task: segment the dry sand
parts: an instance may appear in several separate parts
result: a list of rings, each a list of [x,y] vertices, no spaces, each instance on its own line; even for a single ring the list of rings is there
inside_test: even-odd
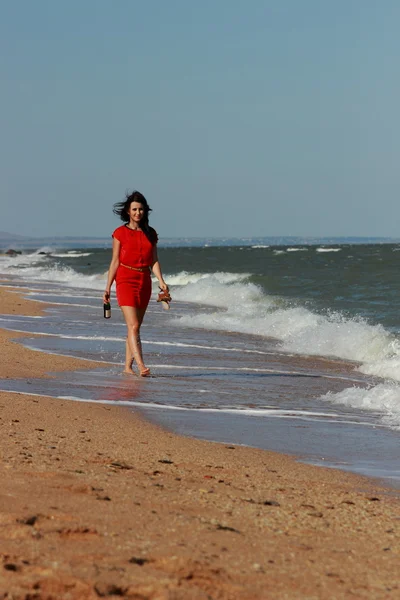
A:
[[[20,394],[0,393],[0,598],[11,600],[79,600],[120,597],[138,600],[319,599],[400,598],[399,574],[400,554],[400,502],[395,493],[367,479],[338,471],[301,464],[285,455],[236,446],[204,442],[181,437],[146,422],[128,410],[108,405],[78,403]],[[49,367],[48,356],[24,348],[9,339],[10,333],[1,331],[0,377],[45,376]],[[0,293],[2,313],[40,314],[42,306],[2,289]],[[92,367],[94,363],[51,356],[51,370]]]

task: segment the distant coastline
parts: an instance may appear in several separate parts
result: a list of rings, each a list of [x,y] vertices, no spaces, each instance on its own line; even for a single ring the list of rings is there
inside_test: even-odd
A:
[[[400,243],[400,238],[370,237],[336,237],[266,236],[264,237],[245,237],[241,238],[233,237],[193,237],[171,238],[160,238],[159,246],[168,247],[209,247],[232,246],[283,246],[287,245],[300,246],[318,245],[369,244],[393,244]],[[69,236],[40,238],[0,232],[0,252],[4,252],[10,249],[17,250],[37,250],[45,247],[56,248],[104,248],[111,247],[111,237],[89,237]]]

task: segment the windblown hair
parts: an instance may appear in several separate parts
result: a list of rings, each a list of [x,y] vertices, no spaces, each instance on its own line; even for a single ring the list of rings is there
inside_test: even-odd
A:
[[[133,192],[125,194],[125,198],[123,201],[115,203],[113,209],[113,213],[119,216],[122,221],[127,224],[130,220],[128,212],[132,202],[136,202],[142,205],[144,210],[144,214],[140,222],[140,226],[142,230],[153,245],[157,242],[157,235],[155,230],[149,226],[149,214],[152,210],[143,194],[135,190]]]

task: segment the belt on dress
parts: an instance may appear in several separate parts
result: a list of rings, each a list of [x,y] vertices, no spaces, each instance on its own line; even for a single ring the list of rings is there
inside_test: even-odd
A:
[[[150,271],[149,270],[150,267],[134,267],[121,263],[120,264],[120,265],[131,270],[142,272]]]

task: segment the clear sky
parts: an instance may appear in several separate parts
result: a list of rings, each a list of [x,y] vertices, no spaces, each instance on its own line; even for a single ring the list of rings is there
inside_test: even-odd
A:
[[[400,78],[400,2],[396,0],[87,0],[0,0],[0,165],[1,231],[38,236],[56,235],[107,236],[119,223],[112,213],[112,203],[121,200],[126,189],[140,189],[154,210],[150,220],[162,237],[298,235],[303,236],[400,236]]]

